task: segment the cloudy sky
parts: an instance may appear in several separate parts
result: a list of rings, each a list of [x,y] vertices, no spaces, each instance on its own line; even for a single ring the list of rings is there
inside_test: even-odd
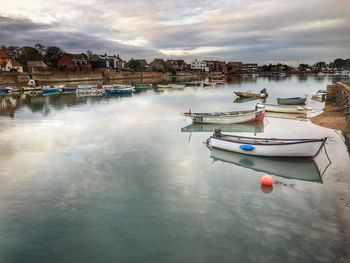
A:
[[[235,61],[266,63],[284,62],[294,64],[305,62],[332,61],[336,58],[350,58],[350,0],[224,0],[165,0],[161,1],[145,0],[87,0],[79,1],[57,0],[0,0],[0,44],[21,46],[28,45],[32,46],[37,43],[59,46],[67,52],[84,52],[89,49],[96,53],[120,54],[124,59],[143,58],[150,60],[156,57],[169,58],[182,58],[188,61],[194,58],[205,59],[220,59]]]

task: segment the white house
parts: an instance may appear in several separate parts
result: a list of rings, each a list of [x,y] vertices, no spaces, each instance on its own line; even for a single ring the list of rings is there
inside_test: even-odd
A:
[[[209,71],[209,67],[207,67],[207,63],[204,61],[198,61],[196,58],[195,60],[191,62],[191,69],[196,70]]]

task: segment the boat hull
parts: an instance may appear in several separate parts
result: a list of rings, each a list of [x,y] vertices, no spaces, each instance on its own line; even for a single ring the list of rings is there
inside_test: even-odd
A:
[[[323,145],[326,139],[297,139],[293,140],[279,139],[257,138],[242,137],[236,136],[226,135],[216,136],[214,132],[214,135],[210,138],[209,143],[211,147],[229,151],[244,154],[258,156],[281,157],[300,157],[305,158],[310,157],[314,157],[318,152]],[[235,141],[231,140],[234,139]]]
[[[208,124],[233,124],[249,122],[254,121],[262,121],[264,118],[264,111],[262,110],[253,111],[255,110],[251,111],[231,112],[209,113],[194,113],[190,115],[185,115],[192,118],[193,123]]]
[[[268,112],[286,113],[295,114],[305,114],[308,112],[309,108],[308,107],[298,106],[288,105],[282,106],[284,105],[278,105],[264,104],[265,111]]]
[[[278,104],[285,105],[304,105],[307,99],[305,98],[277,98],[277,100]]]

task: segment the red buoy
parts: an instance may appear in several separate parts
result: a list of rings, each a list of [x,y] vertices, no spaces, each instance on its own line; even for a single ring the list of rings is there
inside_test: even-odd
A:
[[[269,175],[264,175],[261,179],[261,184],[265,186],[272,186],[274,182],[273,177]]]

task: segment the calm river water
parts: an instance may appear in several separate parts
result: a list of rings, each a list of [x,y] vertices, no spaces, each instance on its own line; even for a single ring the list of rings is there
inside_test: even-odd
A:
[[[306,161],[257,158],[218,151],[210,151],[203,142],[212,134],[210,127],[190,126],[191,121],[179,115],[185,111],[220,111],[254,108],[256,101],[235,103],[233,90],[248,90],[257,91],[265,87],[269,93],[268,102],[274,103],[277,97],[300,96],[325,88],[332,78],[290,77],[282,79],[261,78],[241,80],[214,88],[186,87],[183,91],[159,92],[152,90],[135,94],[130,97],[96,97],[90,98],[65,95],[12,98],[1,96],[0,115],[0,262],[275,262],[350,262],[350,193],[350,160],[341,136],[335,131],[317,126],[305,120],[282,119],[267,117],[262,124],[231,127],[233,132],[250,136],[299,137],[329,137],[326,147],[331,163],[327,169],[329,163],[323,150],[316,160],[316,165]],[[272,191],[261,189],[260,179],[263,174],[272,174],[276,181]],[[324,107],[324,103],[309,100],[315,114]]]

